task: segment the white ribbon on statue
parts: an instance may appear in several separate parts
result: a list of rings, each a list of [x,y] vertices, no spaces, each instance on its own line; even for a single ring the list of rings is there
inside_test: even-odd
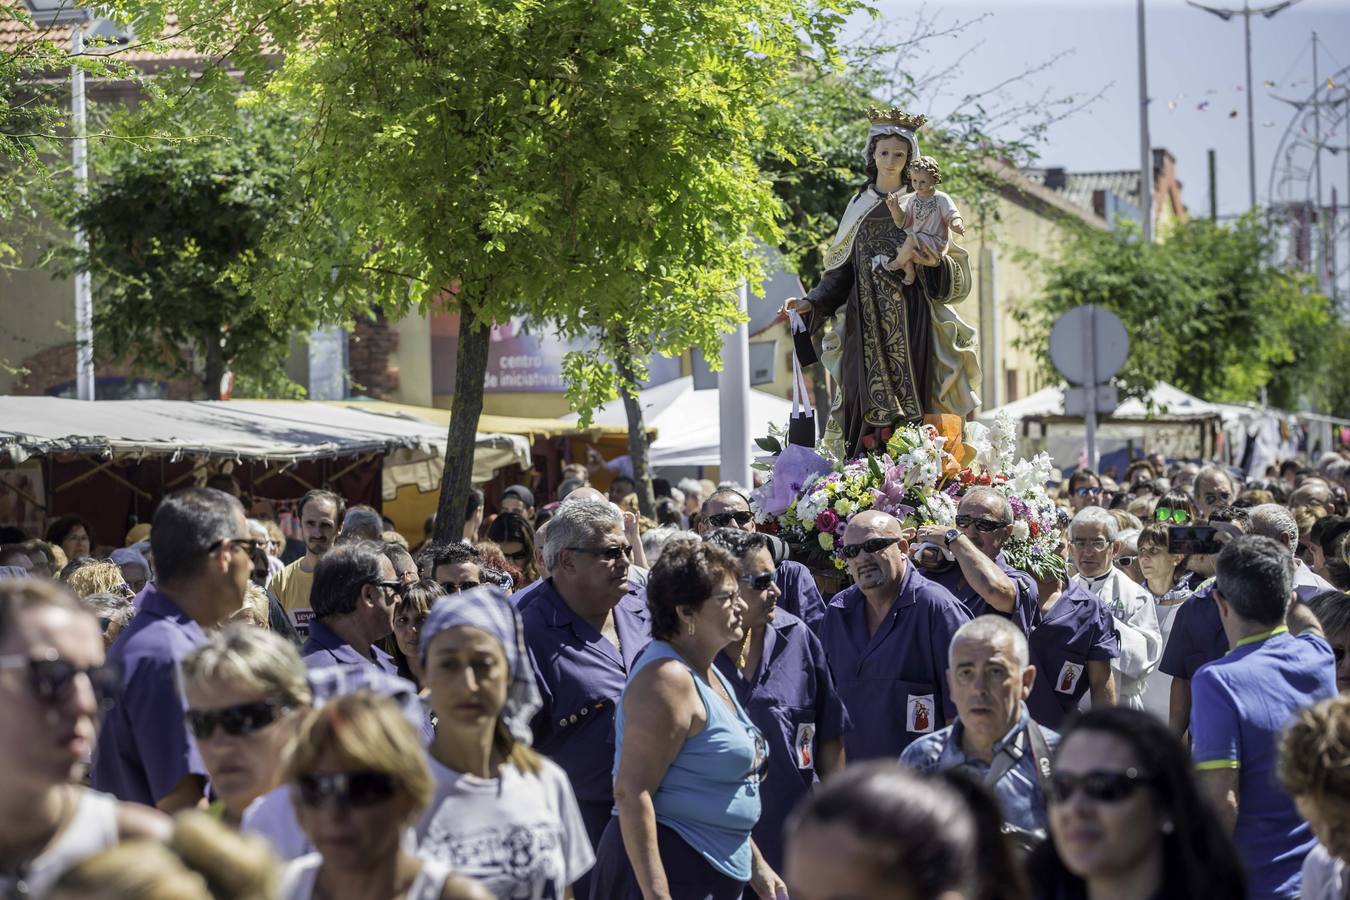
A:
[[[814,409],[799,361],[794,353],[793,358],[793,403],[791,416],[794,420],[801,415],[814,416]]]

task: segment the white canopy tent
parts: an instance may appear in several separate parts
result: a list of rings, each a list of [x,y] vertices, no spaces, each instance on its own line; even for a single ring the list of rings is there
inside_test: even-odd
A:
[[[719,389],[695,390],[691,375],[639,392],[646,428],[657,432],[649,450],[649,460],[652,468],[691,466],[720,466]],[[791,401],[752,388],[749,401],[750,416],[751,454],[760,453],[753,445],[753,437],[766,435],[770,424],[786,427],[791,411]],[[592,420],[600,425],[623,425],[628,420],[622,402],[616,400],[597,409]],[[573,414],[562,418],[575,423],[580,416]]]

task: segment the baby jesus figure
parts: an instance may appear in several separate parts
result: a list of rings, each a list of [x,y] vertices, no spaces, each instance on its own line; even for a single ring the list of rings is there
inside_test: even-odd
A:
[[[963,220],[950,195],[935,189],[942,179],[937,161],[932,156],[921,156],[909,164],[908,172],[914,192],[898,197],[896,192],[888,195],[886,202],[893,220],[906,234],[906,239],[893,259],[883,265],[889,271],[903,271],[902,282],[907,286],[915,281],[915,262],[934,258],[940,259],[947,252],[951,231],[964,236]]]

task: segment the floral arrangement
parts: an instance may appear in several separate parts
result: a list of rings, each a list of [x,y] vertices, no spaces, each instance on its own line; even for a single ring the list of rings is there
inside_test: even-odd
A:
[[[907,527],[929,524],[953,525],[961,497],[973,486],[988,486],[1005,494],[1014,513],[1013,532],[1003,551],[1010,564],[1040,578],[1063,574],[1065,564],[1058,552],[1064,527],[1060,512],[1044,488],[1053,468],[1049,455],[1042,453],[1030,460],[1016,460],[1016,428],[1010,417],[1000,415],[992,430],[978,423],[943,416],[942,429],[932,424],[899,426],[888,436],[883,450],[864,453],[841,463],[819,452],[781,442],[781,435],[773,434],[757,443],[772,455],[758,461],[755,466],[770,473],[767,482],[751,494],[751,506],[760,530],[780,535],[793,549],[794,557],[816,568],[845,569],[844,559],[835,551],[851,516],[872,508],[892,514]]]

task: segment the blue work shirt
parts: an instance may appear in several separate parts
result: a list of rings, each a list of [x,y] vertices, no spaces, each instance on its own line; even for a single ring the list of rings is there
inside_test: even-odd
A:
[[[1119,646],[1112,614],[1102,601],[1076,581],[1065,589],[1029,636],[1030,661],[1036,668],[1036,678],[1026,703],[1032,718],[1042,726],[1057,730],[1078,707],[1080,701],[1089,688],[1088,661],[1118,659]]]
[[[868,633],[866,599],[856,584],[839,593],[830,602],[819,634],[834,678],[854,728],[844,737],[848,762],[880,757],[894,760],[917,737],[938,730],[956,715],[947,691],[948,648],[955,631],[971,618],[968,610],[949,591],[918,574],[912,564],[907,564],[893,604],[873,635]]]
[[[817,636],[825,613],[825,605],[810,569],[800,562],[785,560],[777,566],[775,582],[781,594],[777,603],[779,610],[785,610],[804,622]]]
[[[107,661],[122,668],[123,693],[103,720],[91,770],[91,786],[124,800],[151,805],[171,793],[185,776],[193,774],[206,778],[206,769],[184,722],[186,704],[178,674],[182,659],[206,640],[203,629],[166,595],[154,589],[145,595],[140,610],[110,648]]]
[[[1210,579],[1202,585],[1177,609],[1170,634],[1159,665],[1161,671],[1175,678],[1192,680],[1201,666],[1225,656],[1229,650],[1228,640],[1219,614],[1217,602],[1213,596],[1214,580]]]
[[[752,833],[756,844],[770,865],[779,872],[783,861],[783,828],[790,812],[819,779],[815,765],[819,745],[840,739],[850,727],[848,715],[835,687],[820,641],[800,618],[779,608],[765,630],[762,654],[755,670],[743,673],[724,650],[713,661],[735,690],[736,698],[768,743],[769,755],[761,790],[761,816]]]
[[[397,666],[390,655],[374,645],[369,648],[372,658],[368,659],[326,625],[324,621],[316,618],[310,621],[308,637],[301,649],[302,660],[307,668],[312,669],[337,665],[345,667],[360,666],[376,668],[390,675],[397,675]]]
[[[1018,828],[1044,836],[1048,828],[1046,807],[1047,799],[1042,789],[1037,769],[1038,764],[1026,731],[1032,719],[1023,703],[1020,719],[993,747],[993,760],[998,761],[1001,753],[1009,753],[1017,762],[991,787],[1005,820]],[[968,756],[962,748],[963,726],[959,719],[953,725],[917,740],[906,749],[900,760],[903,765],[924,773],[963,768],[982,784],[992,767],[991,763]],[[1053,753],[1060,739],[1059,733],[1047,728],[1040,728],[1048,748]]]
[[[1293,799],[1282,789],[1276,774],[1280,734],[1301,709],[1337,694],[1334,654],[1323,636],[1309,632],[1293,637],[1282,624],[1268,632],[1243,639],[1221,659],[1201,667],[1192,680],[1192,755],[1198,770],[1237,770],[1238,804],[1233,840],[1248,870],[1251,899],[1299,897],[1303,859],[1317,843],[1307,823],[1300,816]]]
[[[1012,621],[1028,636],[1039,619],[1039,589],[1031,575],[1009,565],[1003,553],[999,553],[994,559],[995,564],[1013,581],[1016,592],[1014,610],[1011,614],[1003,612],[989,605],[967,582],[958,563],[954,563],[943,572],[920,571],[924,576],[945,588],[967,607],[973,617],[988,614],[999,615]]]
[[[533,665],[541,697],[541,707],[531,723],[534,748],[557,763],[569,776],[593,847],[597,846],[611,815],[613,796],[612,768],[615,746],[615,706],[622,694],[630,668],[651,639],[650,617],[644,601],[630,594],[621,599],[612,614],[621,648],[617,648],[588,622],[573,612],[549,579],[541,581],[521,613],[526,647]]]

